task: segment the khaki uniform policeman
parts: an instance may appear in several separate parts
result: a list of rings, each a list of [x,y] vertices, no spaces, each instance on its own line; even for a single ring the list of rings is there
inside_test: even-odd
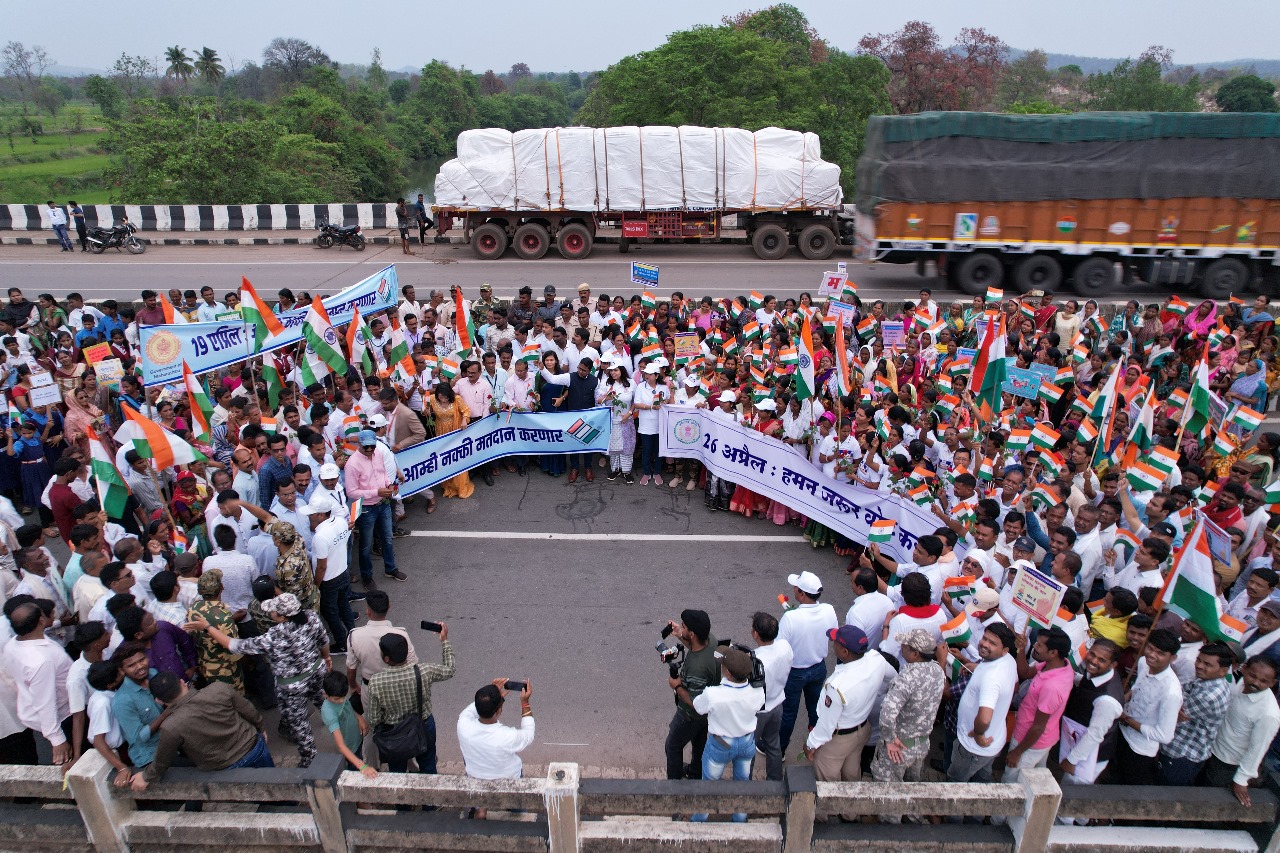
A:
[[[818,719],[806,742],[805,754],[813,763],[817,781],[859,781],[861,777],[861,757],[870,735],[869,717],[884,685],[893,679],[896,672],[878,651],[868,651],[869,643],[865,633],[855,626],[846,625],[828,632],[829,639],[833,642],[837,664],[831,675],[826,679],[818,705]]]

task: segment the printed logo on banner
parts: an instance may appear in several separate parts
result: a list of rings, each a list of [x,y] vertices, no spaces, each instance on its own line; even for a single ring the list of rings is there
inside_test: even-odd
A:
[[[389,286],[387,278],[383,276],[380,281],[377,289],[377,293],[381,302],[385,303],[389,301],[388,296],[388,290]]]
[[[588,423],[582,419],[578,419],[568,428],[567,433],[579,441],[585,444],[590,444],[599,436],[601,431]]]
[[[160,332],[153,335],[148,342],[145,350],[146,358],[157,366],[162,367],[173,364],[181,357],[181,343],[175,334],[168,332]]]
[[[700,440],[702,433],[701,423],[699,419],[693,418],[681,418],[672,426],[672,434],[675,439],[682,444],[689,445],[695,444]]]

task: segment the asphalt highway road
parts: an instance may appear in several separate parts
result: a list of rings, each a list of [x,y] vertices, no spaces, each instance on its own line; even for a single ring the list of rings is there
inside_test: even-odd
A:
[[[512,253],[494,262],[476,259],[468,245],[428,245],[425,254],[405,256],[397,246],[369,246],[362,254],[344,246],[325,250],[310,246],[150,246],[142,257],[113,252],[97,256],[82,253],[64,254],[49,246],[0,246],[0,282],[22,287],[30,298],[43,291],[58,295],[77,290],[90,299],[136,299],[139,290],[212,286],[220,297],[239,286],[241,275],[249,278],[261,294],[271,294],[283,287],[329,295],[389,264],[396,264],[401,284],[414,284],[422,300],[430,289],[459,284],[473,298],[481,283],[491,283],[496,297],[511,300],[521,286],[531,286],[537,299],[547,283],[556,286],[561,299],[572,295],[580,282],[589,282],[595,294],[638,293],[641,288],[629,282],[631,260],[659,264],[660,286],[651,289],[661,297],[679,289],[688,297],[740,295],[755,290],[785,298],[816,291],[824,273],[843,259],[862,299],[913,299],[922,285],[932,287],[936,301],[967,299],[936,276],[918,277],[914,265],[869,264],[852,260],[846,247],[827,261],[808,261],[794,251],[780,261],[760,261],[747,245],[673,246],[643,245],[622,256],[614,245],[599,245],[585,261],[565,261],[553,253],[537,261],[522,261]],[[1138,283],[1118,287],[1111,300],[1156,299],[1166,291]]]

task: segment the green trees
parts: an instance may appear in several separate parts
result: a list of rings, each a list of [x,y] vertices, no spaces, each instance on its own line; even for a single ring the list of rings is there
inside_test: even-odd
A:
[[[203,47],[194,62],[194,69],[208,86],[214,89],[218,89],[225,77],[225,69],[216,51],[208,47]]]
[[[868,115],[891,111],[887,90],[889,72],[879,60],[868,56],[851,56],[826,45],[796,8],[784,4],[733,18],[718,27],[702,26],[672,34],[663,46],[625,58],[604,71],[574,118],[577,123],[595,126],[640,124],[735,126],[753,130],[772,125],[819,133],[825,158],[841,165],[846,193],[852,190],[854,170]]]
[[[164,76],[174,78],[185,85],[195,73],[195,68],[190,57],[182,47],[178,46],[166,48],[165,55],[166,68]]]
[[[1171,52],[1154,45],[1146,51],[1135,61],[1127,59],[1116,65],[1113,71],[1090,74],[1084,84],[1087,109],[1101,111],[1139,111],[1194,112],[1201,110],[1198,98],[1199,77],[1193,74],[1184,84],[1165,82],[1162,72],[1171,62]]]
[[[1246,74],[1229,79],[1221,85],[1215,96],[1215,100],[1220,109],[1227,112],[1275,112],[1280,111],[1275,95],[1276,89],[1275,85],[1252,74]]]

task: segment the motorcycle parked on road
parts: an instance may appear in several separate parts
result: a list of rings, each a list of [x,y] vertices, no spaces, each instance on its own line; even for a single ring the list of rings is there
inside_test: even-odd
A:
[[[139,255],[145,252],[147,245],[136,237],[136,229],[134,225],[126,220],[109,228],[99,226],[88,229],[87,234],[88,247],[93,254],[102,254],[107,248],[125,249],[132,254]]]
[[[323,221],[319,226],[320,234],[316,239],[316,243],[320,248],[327,249],[336,244],[352,246],[356,251],[363,251],[366,245],[366,239],[362,233],[360,224],[336,226]]]

